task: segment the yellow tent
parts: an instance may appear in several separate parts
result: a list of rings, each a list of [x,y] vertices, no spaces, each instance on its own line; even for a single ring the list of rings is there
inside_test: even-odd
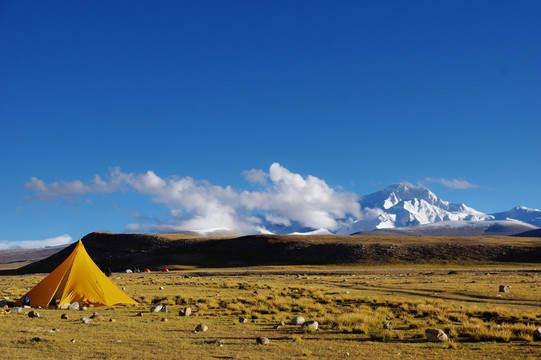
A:
[[[109,306],[122,303],[127,304],[138,304],[118,288],[98,267],[89,256],[85,249],[81,240],[79,240],[75,248],[69,257],[60,265],[25,295],[29,297],[31,306],[35,307],[37,306],[46,307],[50,304],[55,305],[61,305],[74,302],[93,304],[96,305]],[[16,302],[20,305],[22,302],[22,298]]]

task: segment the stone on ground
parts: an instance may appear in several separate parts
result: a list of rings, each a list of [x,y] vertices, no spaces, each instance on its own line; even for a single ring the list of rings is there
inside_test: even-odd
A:
[[[302,324],[302,329],[304,329],[306,331],[310,331],[310,332],[318,330],[318,326],[319,326],[318,322],[314,320],[315,321],[307,321]]]
[[[199,324],[195,329],[196,332],[204,332],[208,330],[208,326],[203,324]]]
[[[444,331],[440,329],[432,328],[428,328],[424,331],[428,341],[433,342],[444,342],[448,340],[448,338]]]
[[[303,317],[299,316],[293,318],[290,323],[292,325],[302,325],[305,321],[305,319]]]
[[[268,345],[270,342],[270,340],[266,337],[261,336],[256,338],[256,343],[260,345]]]

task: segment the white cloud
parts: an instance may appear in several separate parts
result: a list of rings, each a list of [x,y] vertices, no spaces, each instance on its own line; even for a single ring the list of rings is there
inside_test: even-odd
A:
[[[434,178],[426,177],[424,180],[429,183],[439,183],[450,189],[467,189],[479,187],[477,185],[469,183],[468,181],[461,179],[454,179]]]
[[[42,240],[35,240],[13,241],[0,241],[0,250],[15,249],[29,249],[49,247],[59,246],[66,245],[72,243],[72,237],[67,234],[65,234],[54,238],[50,238]]]
[[[258,184],[265,185],[267,184],[267,180],[266,180],[268,176],[265,172],[260,169],[250,169],[252,170],[247,170],[243,171],[243,175],[246,180],[252,183]]]
[[[291,172],[276,162],[270,166],[269,173],[254,169],[242,172],[249,182],[261,184],[262,188],[255,191],[238,191],[229,186],[224,187],[214,185],[207,181],[198,181],[188,177],[161,178],[151,170],[143,174],[124,173],[118,168],[112,168],[104,180],[97,175],[89,185],[84,185],[81,181],[53,183],[49,185],[34,177],[26,187],[35,192],[34,200],[49,201],[55,198],[74,203],[75,197],[90,193],[119,191],[131,188],[141,194],[149,195],[154,202],[168,206],[172,217],[168,222],[156,224],[151,223],[129,224],[125,228],[130,231],[136,231],[145,228],[154,231],[172,231],[213,228],[226,228],[235,229],[245,233],[255,232],[261,225],[255,213],[262,214],[273,223],[289,224],[294,220],[307,227],[335,229],[352,218],[361,216],[357,194],[336,191],[319,178],[309,175],[305,177]],[[70,190],[78,187],[78,191]],[[139,218],[143,221],[148,219]]]

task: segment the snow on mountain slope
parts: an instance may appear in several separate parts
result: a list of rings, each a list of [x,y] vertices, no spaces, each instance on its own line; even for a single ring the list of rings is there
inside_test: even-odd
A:
[[[295,232],[288,234],[291,235],[333,235],[333,233],[326,229],[322,228],[316,230],[307,232]]]
[[[440,199],[427,188],[406,183],[402,183],[389,186],[382,190],[363,197],[359,200],[364,217],[341,229],[336,233],[343,235],[378,229],[403,227],[434,223],[444,221],[454,221],[458,220],[479,221],[491,220],[495,217],[478,211],[463,204],[451,203]]]
[[[497,220],[513,219],[522,221],[536,226],[541,228],[541,210],[535,209],[531,209],[523,206],[519,206],[507,211],[498,213],[490,214]]]
[[[526,231],[538,229],[536,226],[517,220],[499,220],[477,221],[455,220],[449,220],[440,222],[389,229],[380,229],[373,231],[369,231],[359,232],[363,234],[392,235],[409,236],[470,236],[493,235],[507,236],[521,233]]]

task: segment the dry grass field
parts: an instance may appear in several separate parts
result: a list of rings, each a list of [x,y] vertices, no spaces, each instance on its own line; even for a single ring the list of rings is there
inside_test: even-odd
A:
[[[297,266],[212,269],[188,268],[167,273],[115,273],[112,277],[115,283],[141,304],[133,307],[90,308],[85,310],[38,309],[40,318],[30,318],[23,312],[0,315],[1,353],[7,359],[266,359],[364,359],[418,359],[422,358],[455,359],[535,359],[541,358],[541,342],[533,342],[532,332],[541,324],[541,274],[538,264],[475,265],[454,263],[446,265],[405,265],[375,267]],[[45,274],[0,277],[0,296],[14,298],[23,294],[43,278]],[[441,328],[451,339],[444,343],[429,343],[423,333],[427,327]],[[309,332],[288,323],[295,316],[318,321],[320,330]],[[88,317],[97,311],[102,318],[87,324],[81,322],[81,317]],[[157,304],[167,305],[168,312],[150,313],[150,307]],[[256,345],[258,335],[270,339],[270,345]],[[194,333],[197,324],[206,324],[209,331]],[[187,317],[178,315],[186,307],[191,307],[193,314]],[[499,293],[499,285],[511,286],[508,293]],[[69,320],[60,319],[63,312],[69,315]],[[240,322],[239,317],[247,318],[247,322]]]

